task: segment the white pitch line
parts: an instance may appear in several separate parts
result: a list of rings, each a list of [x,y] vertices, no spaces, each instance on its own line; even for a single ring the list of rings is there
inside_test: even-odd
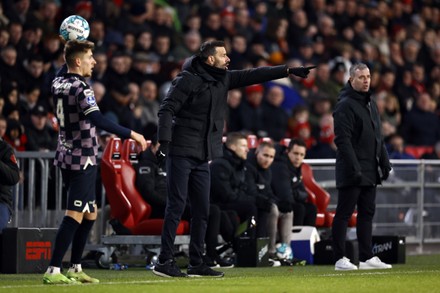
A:
[[[440,270],[429,270],[409,271],[389,271],[371,272],[367,272],[357,273],[360,271],[353,270],[342,273],[331,273],[327,274],[317,275],[315,276],[322,277],[333,277],[348,276],[369,275],[393,275],[404,274],[409,275],[413,274],[430,273],[440,273]],[[349,273],[351,274],[346,274]]]

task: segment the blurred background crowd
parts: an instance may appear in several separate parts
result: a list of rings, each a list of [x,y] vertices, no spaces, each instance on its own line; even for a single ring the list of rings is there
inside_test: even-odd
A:
[[[63,63],[63,45],[58,35],[59,25],[65,17],[74,14],[83,16],[90,24],[89,40],[95,42],[94,56],[97,62],[90,81],[101,110],[106,116],[121,124],[144,134],[147,139],[152,137],[156,130],[159,104],[166,94],[172,79],[178,74],[185,59],[197,52],[201,42],[212,39],[225,40],[231,62],[229,70],[281,64],[292,66],[318,65],[305,80],[293,76],[283,79],[230,91],[228,97],[229,108],[224,128],[225,134],[232,131],[244,131],[260,138],[269,137],[276,141],[289,137],[300,137],[306,141],[308,149],[307,158],[333,158],[335,154],[332,113],[339,91],[348,80],[348,70],[353,63],[364,62],[369,66],[372,76],[371,91],[382,116],[382,129],[390,149],[391,158],[410,158],[415,156],[405,153],[405,146],[427,147],[431,151],[440,139],[440,0],[266,0],[112,0],[77,1],[71,0],[3,0],[0,5],[0,135],[18,151],[52,150],[56,147],[57,127],[50,90],[51,81]]]

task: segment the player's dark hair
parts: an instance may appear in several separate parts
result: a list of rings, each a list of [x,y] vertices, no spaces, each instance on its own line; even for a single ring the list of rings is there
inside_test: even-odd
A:
[[[291,151],[294,146],[295,145],[296,145],[307,148],[307,146],[304,140],[303,140],[299,138],[293,138],[289,143],[287,150],[288,152]]]
[[[217,46],[218,47],[225,47],[225,45],[224,41],[215,40],[213,41],[207,41],[201,44],[198,55],[202,61],[206,61],[207,60],[209,56],[215,55]]]
[[[66,63],[69,67],[74,65],[75,59],[79,57],[81,54],[85,54],[89,49],[92,50],[94,49],[94,43],[86,40],[81,41],[77,40],[71,40],[66,43],[64,50],[64,55]]]

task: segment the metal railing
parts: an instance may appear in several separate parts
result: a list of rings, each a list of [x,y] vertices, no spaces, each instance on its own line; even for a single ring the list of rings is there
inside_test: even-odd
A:
[[[379,235],[394,235],[405,236],[408,243],[414,243],[418,245],[419,249],[422,253],[424,243],[440,243],[440,160],[392,160],[393,170],[389,179],[383,185],[378,187],[373,232]],[[10,227],[58,227],[64,215],[65,201],[60,170],[53,165],[54,152],[17,152],[17,156],[22,174],[22,180],[14,188],[14,215]],[[320,159],[316,160],[306,160],[313,168],[315,180],[331,194],[329,209],[335,209],[337,200],[337,193],[334,170],[335,161],[331,159]],[[98,218],[99,223],[95,232],[97,236],[94,241],[100,244],[100,235],[105,234],[106,218],[100,214]],[[104,210],[105,200],[104,188],[102,186],[101,203],[101,210]]]

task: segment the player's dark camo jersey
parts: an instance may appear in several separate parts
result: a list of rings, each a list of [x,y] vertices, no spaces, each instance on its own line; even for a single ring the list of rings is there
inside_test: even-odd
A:
[[[96,127],[85,117],[93,111],[100,111],[95,99],[94,93],[83,77],[77,74],[65,73],[57,76],[53,81],[51,90],[53,94],[54,104],[59,125],[59,130],[58,143],[55,158],[54,165],[58,166],[65,169],[76,170],[84,169],[84,165],[90,163],[96,166],[96,162],[98,151],[98,144],[96,134]]]

